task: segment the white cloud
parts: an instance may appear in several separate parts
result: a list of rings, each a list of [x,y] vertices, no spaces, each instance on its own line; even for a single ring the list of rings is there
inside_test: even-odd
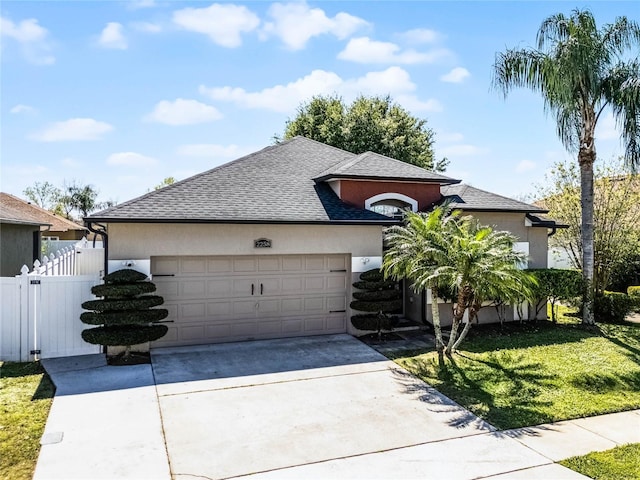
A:
[[[98,40],[98,44],[104,48],[117,49],[127,49],[128,47],[127,41],[124,35],[122,24],[115,22],[109,22],[102,31]]]
[[[462,67],[455,67],[448,73],[440,77],[440,80],[451,83],[462,83],[466,78],[470,76],[470,72],[466,69]]]
[[[258,16],[245,7],[231,4],[214,4],[205,8],[190,8],[174,11],[173,16],[173,23],[187,30],[207,35],[213,42],[221,46],[232,48],[240,46],[242,42],[241,34],[250,32],[256,29],[260,23]]]
[[[43,142],[72,141],[89,141],[101,139],[102,135],[114,129],[110,124],[98,121],[91,118],[75,118],[64,121],[53,123],[40,132],[29,136],[33,140]]]
[[[257,108],[270,110],[283,113],[292,113],[301,102],[308,100],[315,95],[340,94],[347,100],[353,99],[359,95],[390,95],[403,106],[411,110],[437,111],[442,108],[436,100],[431,99],[424,101],[418,99],[414,93],[417,88],[406,71],[399,67],[394,66],[382,71],[368,73],[361,77],[349,79],[343,79],[335,73],[322,70],[314,70],[309,74],[285,85],[278,85],[253,92],[249,92],[242,88],[229,86],[221,87],[208,87],[201,85],[199,89],[200,93],[214,100],[231,102],[245,108]]]
[[[49,53],[51,48],[47,39],[49,31],[38,24],[38,20],[33,18],[20,21],[19,23],[15,23],[9,19],[4,17],[0,17],[0,36],[11,38],[20,44],[24,55],[28,62],[38,65],[52,65],[55,61],[55,57]]]
[[[37,110],[33,107],[26,105],[22,104],[18,104],[11,108],[10,113],[15,114],[28,113],[32,113],[36,111]]]
[[[161,25],[149,22],[134,22],[130,24],[130,27],[138,31],[146,33],[159,33],[163,30]]]
[[[229,159],[239,158],[256,150],[251,147],[241,147],[234,144],[228,145],[227,146],[216,144],[188,144],[177,147],[177,155],[197,157],[211,157]]]
[[[460,142],[464,139],[464,135],[458,132],[450,132],[436,131],[436,138],[438,142],[449,143],[453,143]]]
[[[5,166],[3,164],[3,173],[10,173],[17,176],[35,177],[36,176],[45,174],[50,172],[49,168],[42,165],[29,165],[11,166],[13,165]]]
[[[302,50],[311,38],[324,34],[330,34],[339,39],[345,39],[360,29],[369,26],[368,22],[360,18],[341,12],[331,18],[326,15],[324,11],[318,8],[310,8],[305,2],[299,3],[275,3],[270,6],[268,14],[272,21],[266,23],[261,33],[266,37],[273,36],[279,37],[290,50]]]
[[[350,40],[344,50],[338,54],[338,59],[351,61],[359,63],[388,64],[392,63],[397,64],[406,64],[431,63],[445,57],[449,56],[450,52],[445,49],[436,49],[429,52],[420,52],[410,49],[402,51],[399,45],[389,42],[374,41],[366,37],[359,37]]]
[[[620,134],[616,126],[615,119],[611,113],[607,113],[605,116],[600,118],[596,126],[596,136],[595,134],[597,140],[608,140],[621,139]]]
[[[437,32],[433,30],[429,29],[413,29],[398,35],[401,38],[406,42],[416,44],[433,43],[441,38],[441,35]]]
[[[453,145],[441,148],[438,151],[438,153],[444,156],[457,156],[455,157],[466,156],[479,155],[487,153],[487,149],[472,145],[468,144],[462,144],[458,145]]]
[[[137,168],[140,167],[149,167],[157,164],[159,162],[154,158],[133,152],[121,152],[119,153],[115,153],[109,156],[106,160],[107,165],[114,166],[124,166]]]
[[[153,111],[144,118],[147,121],[161,123],[174,126],[181,125],[187,125],[210,122],[222,118],[222,114],[214,107],[197,101],[179,98],[173,101],[164,100],[157,103]]]
[[[534,170],[537,166],[538,165],[534,162],[529,160],[522,160],[517,164],[516,168],[516,172],[521,173],[528,172]]]

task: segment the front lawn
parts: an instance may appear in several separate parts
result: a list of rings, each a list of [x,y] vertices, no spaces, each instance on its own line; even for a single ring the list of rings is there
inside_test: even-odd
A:
[[[637,443],[620,446],[610,450],[602,452],[595,452],[582,456],[574,457],[564,460],[559,463],[579,473],[594,479],[603,480],[636,480],[640,479],[640,444]]]
[[[640,408],[640,324],[629,323],[622,325],[600,324],[596,330],[585,330],[578,325],[575,318],[563,316],[558,326],[544,320],[532,323],[474,327],[459,353],[441,363],[434,351],[394,358],[396,362],[429,384],[498,428],[506,429]]]
[[[54,391],[53,385],[39,363],[0,363],[0,453],[0,478],[9,480],[28,479],[32,478],[40,448],[40,441],[51,404]]]

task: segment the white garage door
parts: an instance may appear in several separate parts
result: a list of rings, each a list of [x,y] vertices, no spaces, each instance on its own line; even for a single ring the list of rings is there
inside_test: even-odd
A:
[[[152,281],[157,285],[157,293],[166,299],[163,307],[169,310],[169,333],[152,346],[174,346],[296,336],[341,333],[346,332],[346,316],[349,255],[286,255],[282,256],[194,256],[152,257],[151,262]]]

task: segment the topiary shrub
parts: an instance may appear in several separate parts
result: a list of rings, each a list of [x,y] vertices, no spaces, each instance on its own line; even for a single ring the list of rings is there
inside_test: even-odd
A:
[[[627,289],[627,294],[631,296],[640,296],[640,286],[629,286]]]
[[[360,274],[360,281],[353,283],[354,287],[361,290],[353,293],[354,300],[349,304],[351,309],[367,313],[356,314],[351,317],[352,326],[360,330],[376,331],[380,339],[382,330],[391,330],[398,324],[398,317],[391,315],[402,311],[402,293],[399,289],[398,282],[385,280],[382,272],[378,269],[373,269]]]
[[[634,297],[618,292],[612,292],[606,291],[601,295],[596,295],[594,299],[594,315],[597,321],[605,323],[623,323],[627,315],[632,312],[636,304]]]
[[[80,334],[87,343],[109,346],[125,346],[123,357],[125,364],[130,354],[131,346],[157,340],[165,335],[169,329],[164,325],[157,324],[168,316],[168,309],[151,309],[164,303],[162,296],[152,295],[144,295],[156,291],[155,283],[146,281],[146,275],[131,269],[126,269],[114,272],[104,277],[104,284],[92,287],[92,294],[104,298],[84,302],[81,307],[90,311],[81,313],[80,319],[83,323],[97,327],[86,329]]]

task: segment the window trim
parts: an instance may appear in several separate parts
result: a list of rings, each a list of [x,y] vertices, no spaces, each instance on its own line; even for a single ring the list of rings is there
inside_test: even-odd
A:
[[[373,196],[365,200],[365,209],[370,210],[373,204],[385,200],[397,200],[401,201],[410,205],[412,212],[418,212],[418,202],[414,199],[400,193],[388,192],[389,193],[384,193]]]

